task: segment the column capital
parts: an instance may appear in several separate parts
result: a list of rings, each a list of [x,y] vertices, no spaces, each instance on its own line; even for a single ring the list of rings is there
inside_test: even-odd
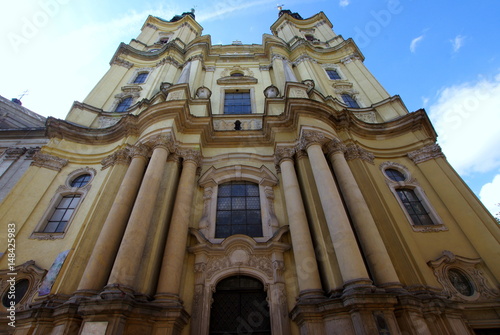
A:
[[[37,152],[33,157],[33,161],[30,165],[47,168],[52,170],[59,171],[65,166],[68,164],[68,160],[48,154]]]
[[[287,160],[291,160],[293,163],[294,159],[293,157],[297,150],[293,147],[277,147],[275,151],[275,165],[276,165],[278,169],[282,161]]]
[[[416,164],[429,160],[440,157],[446,158],[442,152],[441,148],[438,144],[434,143],[435,144],[428,145],[417,150],[408,153],[408,157]]]
[[[132,158],[137,157],[142,157],[147,158],[150,156],[151,152],[149,147],[141,143],[139,143],[130,148],[130,154]]]
[[[345,144],[341,141],[337,139],[333,139],[325,144],[325,148],[329,156],[334,154],[336,153],[340,153],[344,154],[347,150],[347,148]]]
[[[116,164],[121,164],[126,165],[130,164],[131,158],[131,147],[132,146],[128,145],[127,146],[114,152],[101,160],[101,164],[102,166],[101,170],[103,170],[107,168]]]
[[[10,160],[16,160],[23,155],[28,150],[24,147],[11,147],[5,150],[5,159]]]
[[[201,155],[200,151],[191,149],[178,149],[176,153],[181,157],[182,157],[184,162],[190,161],[194,163],[197,167],[201,165]]]
[[[151,147],[153,150],[157,148],[162,148],[166,149],[169,153],[174,152],[175,152],[175,144],[170,134],[159,134],[161,135],[154,136],[148,143]]]
[[[299,146],[300,148],[305,150],[310,146],[315,144],[320,145],[321,145],[329,140],[328,139],[323,133],[317,131],[309,130],[304,130],[301,135]]]
[[[366,161],[371,164],[374,164],[374,154],[354,144],[352,144],[347,146],[347,150],[345,156],[346,156],[346,160],[350,160],[359,159]]]

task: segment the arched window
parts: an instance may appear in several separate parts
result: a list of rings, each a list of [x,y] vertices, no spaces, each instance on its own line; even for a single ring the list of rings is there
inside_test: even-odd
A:
[[[348,107],[355,108],[359,108],[359,105],[355,99],[349,94],[341,94],[341,96],[344,102]]]
[[[271,326],[269,309],[267,301],[267,295],[261,282],[254,278],[246,276],[236,276],[227,278],[219,282],[213,295],[213,303],[211,308],[210,323],[210,335],[223,334],[242,334],[271,335]]]
[[[51,201],[51,203],[46,212],[32,234],[30,238],[42,238],[49,235],[55,238],[63,238],[67,230],[70,223],[75,215],[78,208],[91,186],[90,183],[95,174],[95,170],[88,168],[83,168],[70,173],[64,185],[61,185]]]
[[[400,188],[395,190],[396,191],[408,214],[411,218],[414,225],[432,225],[434,224],[427,211],[424,207],[421,201],[417,196],[413,189],[407,188]]]
[[[133,82],[133,83],[138,84],[144,83],[145,82],[147,77],[148,77],[148,72],[140,72],[135,78]]]
[[[433,208],[418,183],[411,175],[407,168],[400,164],[391,162],[386,162],[380,166],[386,178],[388,186],[396,197],[406,216],[410,222],[414,231],[435,231],[448,230],[443,224],[437,213]]]
[[[217,204],[216,225],[215,238],[224,238],[236,234],[244,234],[253,237],[263,237],[260,204],[259,187],[257,184],[245,181],[234,181],[219,185],[218,189]]]
[[[132,97],[128,97],[124,99],[118,104],[118,105],[115,110],[115,112],[124,112],[131,106],[133,99]]]

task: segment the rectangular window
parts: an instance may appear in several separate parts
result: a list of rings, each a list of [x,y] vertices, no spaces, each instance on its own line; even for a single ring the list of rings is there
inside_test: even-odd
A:
[[[329,69],[331,70],[326,70],[327,73],[330,79],[335,80],[340,80],[341,78],[337,71],[333,69]]]
[[[237,182],[235,181],[219,185],[218,190],[215,238],[224,238],[236,234],[245,234],[252,237],[259,237],[263,236],[259,193],[259,185],[248,182]]]
[[[414,224],[415,225],[432,225],[434,224],[428,213],[422,204],[420,200],[412,189],[400,188],[402,189],[396,189],[396,191],[406,209]]]
[[[251,105],[251,99],[249,91],[239,91],[237,92],[225,92],[224,105],[224,114],[252,114]]]

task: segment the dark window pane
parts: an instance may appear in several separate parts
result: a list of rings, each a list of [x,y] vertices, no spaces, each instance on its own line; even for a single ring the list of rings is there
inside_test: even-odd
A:
[[[134,83],[144,83],[148,75],[148,73],[146,72],[142,72],[144,73],[139,73],[136,78],[135,77]]]
[[[231,194],[233,197],[236,196],[245,196],[246,192],[246,189],[244,184],[233,184],[231,190]]]
[[[259,210],[254,210],[252,211],[247,211],[247,224],[260,224],[261,222],[261,214]]]
[[[220,198],[219,197],[217,206],[218,210],[231,210],[231,198],[227,197],[229,198]]]
[[[231,185],[229,184],[223,184],[218,187],[218,197],[229,197],[231,194]]]
[[[251,107],[250,92],[242,92],[238,93],[232,92],[226,92],[224,100],[224,114],[251,114]]]
[[[67,195],[62,198],[49,219],[46,226],[44,227],[43,232],[49,233],[60,232],[64,232],[66,226],[73,214],[75,209],[80,201],[80,195]]]
[[[396,181],[403,181],[405,180],[405,176],[400,171],[393,169],[386,169],[385,172],[386,174],[391,180]]]
[[[235,225],[242,225],[246,224],[246,211],[233,211],[232,214],[232,224]]]
[[[434,224],[428,213],[425,208],[412,189],[398,189],[396,191],[412,220],[414,225],[430,225]]]
[[[217,223],[220,224],[225,225],[229,225],[231,222],[231,212],[229,211],[218,211],[217,214]]]
[[[73,187],[82,187],[86,185],[87,185],[91,178],[91,175],[89,174],[84,174],[77,177],[72,180],[71,185]]]
[[[342,94],[341,96],[344,102],[348,107],[355,108],[359,108],[359,107],[358,103],[354,100],[352,96],[348,94]]]
[[[131,98],[133,97],[128,97],[120,102],[115,110],[115,112],[125,112],[131,105],[133,99]]]
[[[259,197],[259,186],[255,184],[247,184],[246,187],[246,195],[252,197]]]
[[[227,225],[221,225],[217,224],[216,227],[215,237],[218,238],[223,238],[227,237],[231,235],[231,226]]]
[[[245,198],[243,197],[233,197],[232,200],[232,210],[242,210],[246,209],[245,200]]]
[[[232,226],[232,234],[247,234],[246,227],[245,225],[236,225]]]
[[[327,73],[330,79],[334,80],[338,80],[341,79],[341,78],[337,71],[332,69],[333,70],[327,70]]]
[[[246,198],[246,209],[250,210],[251,209],[260,209],[260,198],[256,197],[250,197]]]
[[[250,236],[255,237],[259,237],[263,236],[262,231],[262,225],[260,224],[258,225],[251,225],[247,226],[247,234]]]

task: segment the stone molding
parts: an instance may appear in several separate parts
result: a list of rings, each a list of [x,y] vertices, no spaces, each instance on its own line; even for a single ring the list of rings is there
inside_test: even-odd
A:
[[[362,58],[356,53],[355,53],[341,59],[340,62],[343,64],[347,64],[357,60],[362,60]]]
[[[169,64],[173,65],[177,68],[183,67],[182,66],[182,64],[180,63],[172,57],[171,56],[167,56],[159,61],[155,66],[156,67],[160,66],[164,64]]]
[[[49,154],[45,154],[40,152],[37,152],[33,157],[33,161],[30,165],[35,166],[42,167],[56,171],[60,172],[62,168],[68,164],[68,160],[57,157]]]
[[[483,263],[480,258],[473,259],[459,256],[445,249],[440,257],[427,263],[432,269],[438,281],[443,287],[442,293],[449,299],[457,301],[497,301],[500,294],[495,288],[489,287],[485,272],[482,270]],[[450,270],[460,272],[469,282],[473,291],[471,295],[464,295],[459,289],[461,283],[454,283],[454,279],[450,275]]]
[[[414,151],[408,153],[408,157],[416,164],[417,164],[433,159],[438,158],[440,157],[445,158],[445,156],[442,152],[441,147],[436,143],[429,145]]]

